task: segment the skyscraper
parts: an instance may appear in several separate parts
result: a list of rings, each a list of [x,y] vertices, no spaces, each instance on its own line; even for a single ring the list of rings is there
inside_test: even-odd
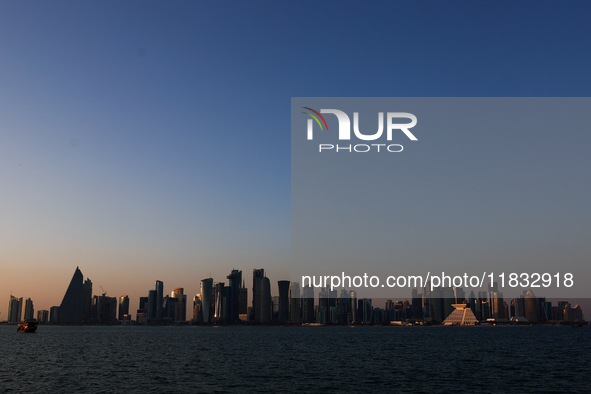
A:
[[[288,321],[289,317],[289,295],[290,281],[281,280],[278,281],[279,297],[279,320],[284,323]]]
[[[172,291],[171,296],[177,300],[176,308],[174,316],[176,322],[182,322],[186,321],[187,296],[184,293],[184,288],[176,288]]]
[[[201,280],[201,301],[202,307],[203,323],[211,323],[210,315],[211,305],[211,298],[213,286],[213,278],[209,278]]]
[[[300,323],[301,319],[301,305],[300,290],[300,286],[298,282],[293,282],[290,287],[290,319],[289,319],[291,323]]]
[[[26,298],[24,305],[24,320],[31,319],[35,318],[34,317],[34,309],[32,300],[30,298]]]
[[[93,314],[92,318],[96,323],[104,325],[109,325],[115,323],[117,316],[117,299],[114,297],[109,297],[104,294],[100,296],[93,296],[92,300],[93,304],[92,311],[93,309]]]
[[[225,283],[221,282],[215,284],[214,301],[214,322],[220,322],[225,321],[225,316],[223,312],[224,310],[224,291]]]
[[[233,269],[227,277],[228,281],[228,294],[226,302],[227,302],[226,308],[227,312],[227,320],[229,323],[233,323],[239,320],[240,307],[240,301],[242,282],[242,271],[237,270]]]
[[[193,301],[193,322],[200,323],[204,322],[203,321],[202,306],[201,298],[200,294],[196,294]]]
[[[349,298],[351,318],[351,323],[352,323],[356,324],[360,322],[358,311],[357,294],[355,291],[350,291],[349,294]]]
[[[253,269],[253,296],[252,303],[254,315],[254,322],[261,322],[261,282],[264,277],[264,269]]]
[[[156,309],[156,318],[158,321],[162,321],[163,317],[163,282],[158,280],[156,280],[155,288],[156,292],[156,300],[157,304]]]
[[[314,303],[314,288],[308,285],[303,287],[303,291],[302,296],[303,297],[302,302],[303,309],[302,310],[302,319],[304,323],[311,323],[315,322]]]
[[[39,310],[37,313],[37,321],[41,324],[48,323],[49,321],[49,311],[47,310]]]
[[[157,294],[156,290],[150,290],[148,294],[148,301],[147,305],[148,315],[148,321],[152,321],[156,320],[157,316]]]
[[[52,306],[50,309],[50,314],[49,318],[50,318],[49,322],[55,324],[59,323],[61,319],[60,318],[60,308],[57,306]]]
[[[326,314],[329,310],[329,293],[327,288],[326,287],[322,287],[319,292],[318,303],[317,317],[316,321],[320,320],[322,322],[326,322],[327,320]]]
[[[266,277],[261,278],[260,299],[261,302],[260,307],[260,321],[258,322],[265,323],[269,323],[271,320],[272,309],[271,296],[271,291],[270,280]]]
[[[83,321],[90,321],[91,317],[92,295],[92,284],[91,280],[87,278],[84,282],[83,287]]]
[[[19,312],[21,310],[21,306],[22,298],[20,300],[17,298],[11,295],[10,297],[8,313],[8,322],[11,323],[20,323],[20,319]]]
[[[129,315],[129,297],[126,295],[122,295],[119,299],[119,304],[118,319],[119,321],[123,321],[125,315]]]
[[[67,324],[77,324],[81,323],[83,319],[84,307],[83,275],[82,274],[78,267],[77,267],[65,294],[60,306],[61,322]]]
[[[539,322],[539,315],[537,305],[537,300],[535,294],[530,290],[528,290],[525,296],[525,318],[530,322]]]
[[[240,290],[239,303],[239,315],[247,315],[248,313],[248,301],[247,303],[248,297],[248,291],[244,284],[244,279],[243,282],[242,286]]]

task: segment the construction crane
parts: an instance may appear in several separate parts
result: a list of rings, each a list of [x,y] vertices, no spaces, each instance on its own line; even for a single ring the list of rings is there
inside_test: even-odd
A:
[[[101,285],[99,285],[99,286],[103,292],[102,296],[104,296],[102,297],[106,296],[107,292],[103,289]]]

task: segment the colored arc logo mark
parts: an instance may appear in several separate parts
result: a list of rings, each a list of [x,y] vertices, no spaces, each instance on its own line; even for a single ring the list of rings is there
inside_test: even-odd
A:
[[[323,122],[326,127],[326,128],[328,132],[328,127],[324,118],[320,113],[308,107],[303,107],[303,108],[311,111],[315,114],[322,119]],[[315,119],[321,128],[322,131],[323,129],[322,125],[319,120],[316,116],[312,114],[307,112],[303,112],[303,113],[308,115]]]

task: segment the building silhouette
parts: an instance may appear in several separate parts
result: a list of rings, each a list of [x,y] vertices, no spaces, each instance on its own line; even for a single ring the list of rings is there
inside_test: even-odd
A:
[[[174,315],[174,322],[182,322],[186,321],[187,296],[184,293],[184,288],[175,288],[171,293],[171,297],[175,299],[176,301]]]
[[[26,298],[25,300],[24,307],[24,311],[23,315],[24,315],[23,319],[26,320],[35,318],[34,317],[34,308],[32,300],[30,298]]]
[[[84,282],[83,287],[83,321],[89,322],[91,318],[92,296],[92,284],[91,280],[87,278]]]
[[[357,301],[357,294],[354,290],[349,292],[349,297],[351,321],[352,324],[358,324],[359,322],[358,304]]]
[[[53,324],[57,324],[61,321],[60,312],[60,307],[58,306],[52,306],[50,309],[50,314],[49,318],[50,318],[49,322]]]
[[[214,322],[225,322],[224,306],[225,302],[225,282],[220,282],[215,284],[214,289]]]
[[[40,324],[44,324],[49,322],[49,311],[47,310],[39,310],[37,313],[37,320]]]
[[[265,276],[264,269],[253,269],[253,305],[254,321],[257,323],[269,323],[271,320],[272,307],[270,287],[270,280]]]
[[[147,318],[149,322],[154,321],[157,319],[157,304],[158,306],[157,297],[157,291],[155,290],[150,290],[148,293],[148,301],[147,306],[148,314]]]
[[[155,286],[156,296],[156,320],[161,321],[163,320],[163,282],[159,280],[156,280]]]
[[[119,299],[119,301],[118,320],[122,321],[125,320],[125,315],[129,315],[129,297],[126,295],[122,295]]]
[[[248,290],[245,285],[243,280],[242,286],[240,290],[239,303],[239,316],[241,315],[246,316],[248,313]],[[247,320],[246,317],[245,320]]]
[[[252,301],[252,305],[254,317],[255,322],[261,322],[261,294],[262,280],[264,277],[264,269],[253,269],[253,288],[252,292],[253,296]]]
[[[196,294],[194,297],[193,302],[193,316],[192,321],[196,323],[202,323],[203,321],[202,303],[200,294]]]
[[[305,323],[311,323],[315,322],[314,293],[314,288],[309,285],[303,287],[302,298],[302,321]]]
[[[279,299],[279,320],[284,323],[289,320],[289,297],[290,281],[280,280],[278,281]]]
[[[17,298],[11,295],[10,298],[8,312],[8,322],[11,323],[20,323],[21,321],[22,302],[22,298]]]
[[[242,271],[237,270],[233,269],[227,277],[228,281],[228,285],[225,291],[227,292],[225,310],[226,308],[226,318],[227,322],[233,323],[239,321],[240,309],[240,302],[242,286]]]
[[[525,295],[525,318],[530,322],[538,322],[539,318],[538,308],[538,304],[537,299],[534,293],[529,289]]]
[[[92,299],[91,316],[91,321],[96,324],[105,325],[110,325],[115,323],[117,319],[117,299],[114,297],[109,297],[104,294],[100,296],[95,295]]]
[[[289,293],[290,301],[290,314],[289,321],[292,323],[301,323],[301,299],[300,286],[298,282],[292,282],[290,288],[290,295]]]
[[[201,280],[201,297],[202,311],[203,323],[207,324],[212,322],[211,318],[213,315],[213,311],[211,307],[212,300],[213,284],[213,278],[208,278]]]
[[[261,303],[260,308],[260,323],[269,323],[271,320],[272,309],[271,294],[271,287],[269,278],[265,277],[261,279],[261,294],[260,299]]]
[[[65,324],[78,324],[83,321],[84,313],[84,296],[83,275],[78,267],[77,267],[68,287],[60,305],[61,322]]]

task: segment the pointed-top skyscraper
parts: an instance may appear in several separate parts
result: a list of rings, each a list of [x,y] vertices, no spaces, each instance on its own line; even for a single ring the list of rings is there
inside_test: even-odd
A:
[[[77,267],[60,306],[61,322],[65,324],[77,324],[82,322],[84,311],[84,298],[83,279],[83,275],[78,267]]]

